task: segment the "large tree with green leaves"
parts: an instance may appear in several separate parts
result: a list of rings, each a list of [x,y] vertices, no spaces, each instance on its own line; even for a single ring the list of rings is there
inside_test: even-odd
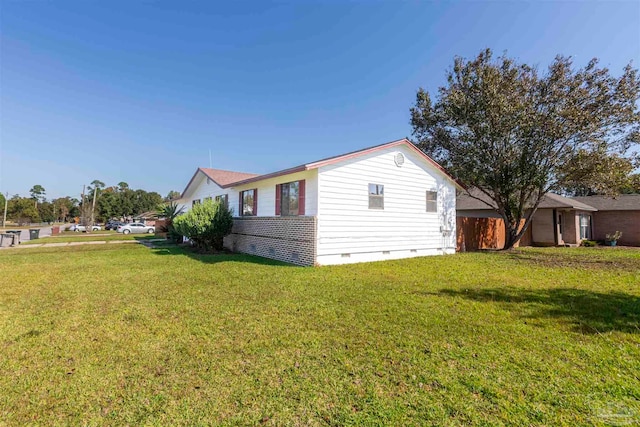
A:
[[[544,195],[548,192],[561,190],[571,175],[569,171],[580,157],[603,152],[634,162],[631,146],[640,143],[640,115],[637,102],[640,94],[640,83],[637,70],[628,65],[620,77],[614,77],[594,59],[582,68],[575,68],[570,57],[557,56],[545,72],[505,56],[494,58],[491,51],[487,49],[471,60],[457,57],[447,75],[447,84],[438,90],[434,101],[425,89],[418,90],[415,105],[411,110],[411,122],[418,146],[464,183],[483,193],[478,199],[488,204],[504,219],[506,236],[505,250],[511,248],[525,232]],[[607,174],[600,174],[601,186],[607,192],[615,192],[618,182],[608,182]],[[583,179],[598,172],[583,170]]]
[[[20,225],[22,225],[40,221],[40,217],[36,206],[34,206],[32,198],[26,198],[15,195],[8,201],[8,217]]]
[[[66,222],[72,218],[80,215],[79,208],[78,209],[79,202],[77,199],[68,196],[60,198],[54,200],[53,203],[55,207],[56,216],[56,220],[60,220]]]
[[[37,206],[37,211],[41,221],[50,223],[55,221],[54,204],[48,201],[44,201]]]
[[[180,198],[181,194],[180,192],[173,190],[171,190],[167,195],[164,200],[168,202],[169,201],[171,201]]]
[[[582,149],[562,168],[561,175],[562,186],[561,191],[570,196],[613,195],[632,189],[637,175],[632,174],[638,163],[631,159],[615,154],[607,153],[605,145],[599,149],[591,151]]]
[[[45,195],[46,191],[45,188],[40,185],[34,185],[30,190],[31,198],[35,201],[34,206],[37,210],[37,206],[38,202],[43,202],[45,199]]]
[[[625,185],[620,189],[620,193],[625,194],[640,194],[640,173],[635,173],[630,175],[628,184]]]

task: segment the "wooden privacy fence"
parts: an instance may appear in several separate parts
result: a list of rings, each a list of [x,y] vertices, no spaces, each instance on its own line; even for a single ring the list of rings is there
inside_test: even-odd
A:
[[[481,218],[457,217],[457,251],[471,251],[483,249],[503,249],[505,242],[505,236],[504,221],[500,218]],[[531,228],[530,226],[521,239],[515,246],[527,246],[531,244]],[[524,225],[524,220],[522,220],[520,225]]]

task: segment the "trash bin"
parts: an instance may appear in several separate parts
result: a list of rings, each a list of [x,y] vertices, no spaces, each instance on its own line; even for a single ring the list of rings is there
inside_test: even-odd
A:
[[[15,241],[15,234],[11,233],[4,233],[0,234],[0,247],[4,247],[13,246]]]
[[[4,233],[6,233],[10,234],[14,236],[13,241],[13,245],[22,243],[21,242],[21,231],[19,230],[8,230]]]
[[[39,238],[39,229],[31,229],[29,230],[30,240],[34,240]]]

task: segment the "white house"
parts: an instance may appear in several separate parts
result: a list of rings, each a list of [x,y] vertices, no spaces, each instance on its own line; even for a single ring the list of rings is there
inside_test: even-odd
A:
[[[263,175],[234,172],[216,169],[198,168],[183,192],[181,199],[186,209],[208,198],[225,200],[234,210],[234,225],[232,234],[225,239],[225,245],[232,250],[303,265],[323,265],[352,263],[451,253],[455,253],[456,201],[456,182],[435,162],[406,139],[396,141]]]

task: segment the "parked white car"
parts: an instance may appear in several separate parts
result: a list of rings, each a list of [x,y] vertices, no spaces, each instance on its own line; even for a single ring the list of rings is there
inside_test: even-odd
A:
[[[144,224],[140,223],[132,223],[123,225],[117,227],[117,233],[129,234],[133,233],[134,234],[141,234],[146,233],[150,234],[155,233],[155,226],[148,226]]]
[[[80,232],[84,232],[87,230],[86,226],[73,224],[75,225],[70,226],[68,230],[71,231]],[[92,231],[98,231],[102,229],[101,226],[95,225],[94,224],[91,228]]]

